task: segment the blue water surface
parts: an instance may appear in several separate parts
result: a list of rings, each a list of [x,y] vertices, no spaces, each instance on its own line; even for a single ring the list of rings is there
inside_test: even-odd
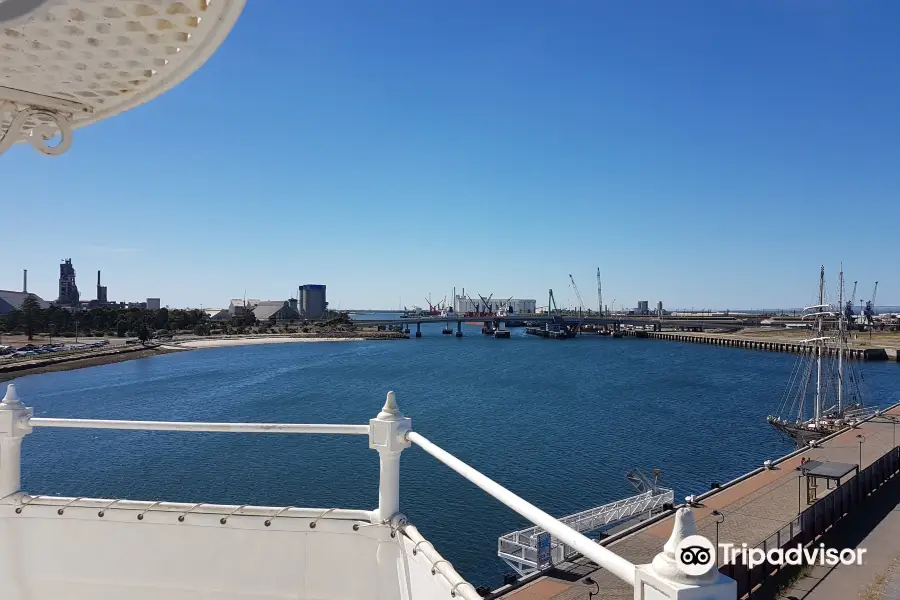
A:
[[[481,336],[479,328],[464,325],[465,338],[440,335],[440,325],[425,325],[421,340],[299,343],[197,350],[73,371],[28,376],[15,381],[22,399],[40,416],[121,419],[286,422],[365,423],[379,411],[388,390],[395,390],[399,405],[421,434],[552,514],[563,515],[630,495],[624,474],[633,467],[662,469],[664,481],[676,489],[676,498],[708,490],[712,482],[724,482],[793,449],[766,426],[765,417],[777,407],[796,359],[794,355],[634,338],[615,339],[590,336],[563,341],[526,337],[520,328],[506,341]],[[38,429],[24,441],[24,488],[31,493],[119,498],[323,507],[372,508],[377,505],[378,459],[363,436],[303,436]],[[496,556],[497,536],[525,525],[525,521],[416,447],[403,454],[401,508],[465,577],[477,585],[497,586],[508,569]],[[861,363],[868,396],[883,405],[899,401],[900,365],[893,363]]]

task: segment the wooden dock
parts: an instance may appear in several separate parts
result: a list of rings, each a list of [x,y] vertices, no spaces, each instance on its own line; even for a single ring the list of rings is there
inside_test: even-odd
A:
[[[808,506],[804,478],[798,470],[801,460],[812,460],[858,464],[861,452],[863,469],[896,447],[896,425],[877,417],[852,429],[848,429],[821,442],[818,447],[800,450],[774,461],[769,469],[762,467],[711,491],[696,490],[698,505],[693,509],[699,535],[715,540],[717,517],[710,515],[714,509],[725,515],[719,527],[719,542],[724,543],[746,544],[753,547],[785,528]],[[583,600],[596,588],[583,582],[589,576],[600,585],[600,593],[596,597],[601,600],[634,600],[634,588],[582,558],[558,566],[535,576],[518,587],[506,586],[495,591],[490,597],[506,600]],[[650,563],[671,534],[674,511],[669,511],[659,517],[634,526],[601,542],[635,564]],[[900,403],[885,413],[900,418]],[[820,496],[828,493],[823,483],[819,490]],[[864,436],[861,451],[858,436]]]

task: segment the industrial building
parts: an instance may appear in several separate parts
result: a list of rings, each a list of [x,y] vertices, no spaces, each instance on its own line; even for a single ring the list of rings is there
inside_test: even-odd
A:
[[[300,317],[307,319],[319,319],[325,316],[328,304],[326,300],[326,286],[319,284],[307,284],[299,286],[298,298]]]
[[[101,272],[99,269],[97,272],[97,285],[96,300],[97,304],[104,305],[108,302],[107,287],[102,285],[101,284]]]
[[[58,290],[59,294],[56,303],[61,306],[80,307],[80,295],[76,283],[76,273],[71,258],[66,258],[60,265],[60,274],[58,284]]]
[[[231,316],[240,316],[244,315],[246,311],[252,311],[254,307],[260,303],[261,299],[243,299],[238,298],[234,299],[231,299],[229,305],[228,309],[227,309]]]
[[[20,310],[25,297],[30,294],[25,292],[21,292],[4,290],[0,290],[0,316],[16,310]],[[50,303],[35,295],[31,294],[36,298],[41,308],[44,309],[49,308]]]
[[[23,270],[23,288],[22,292],[6,290],[0,290],[0,315],[4,315],[13,311],[21,309],[22,303],[28,294],[27,289],[27,270]],[[50,303],[44,300],[35,294],[31,294],[36,298],[41,308],[44,309],[49,308]]]
[[[637,301],[637,307],[635,311],[635,315],[649,315],[649,302],[645,300]]]
[[[299,320],[300,316],[297,307],[297,299],[292,299],[289,301],[265,301],[261,302],[253,308],[253,314],[259,322],[265,322],[272,323]]]
[[[146,298],[146,308],[149,310],[159,310],[161,305],[161,298]]]
[[[536,312],[537,308],[537,302],[533,299],[499,298],[492,296],[486,299],[490,310],[485,306],[485,302],[479,297],[473,299],[463,295],[457,295],[454,300],[454,309],[457,313],[490,312],[504,311],[516,314],[521,313],[532,314]]]

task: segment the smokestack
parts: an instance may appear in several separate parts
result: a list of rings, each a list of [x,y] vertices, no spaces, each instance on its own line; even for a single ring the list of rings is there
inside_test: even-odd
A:
[[[98,270],[97,275],[97,286],[99,287],[101,284],[101,272],[102,271]]]
[[[27,269],[23,269],[23,293],[27,293]]]

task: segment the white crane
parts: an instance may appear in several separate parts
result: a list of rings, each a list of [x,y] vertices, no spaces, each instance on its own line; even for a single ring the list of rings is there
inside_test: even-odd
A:
[[[597,271],[597,283],[598,303],[599,313],[602,317],[603,313],[602,290],[600,270],[598,266]]]

